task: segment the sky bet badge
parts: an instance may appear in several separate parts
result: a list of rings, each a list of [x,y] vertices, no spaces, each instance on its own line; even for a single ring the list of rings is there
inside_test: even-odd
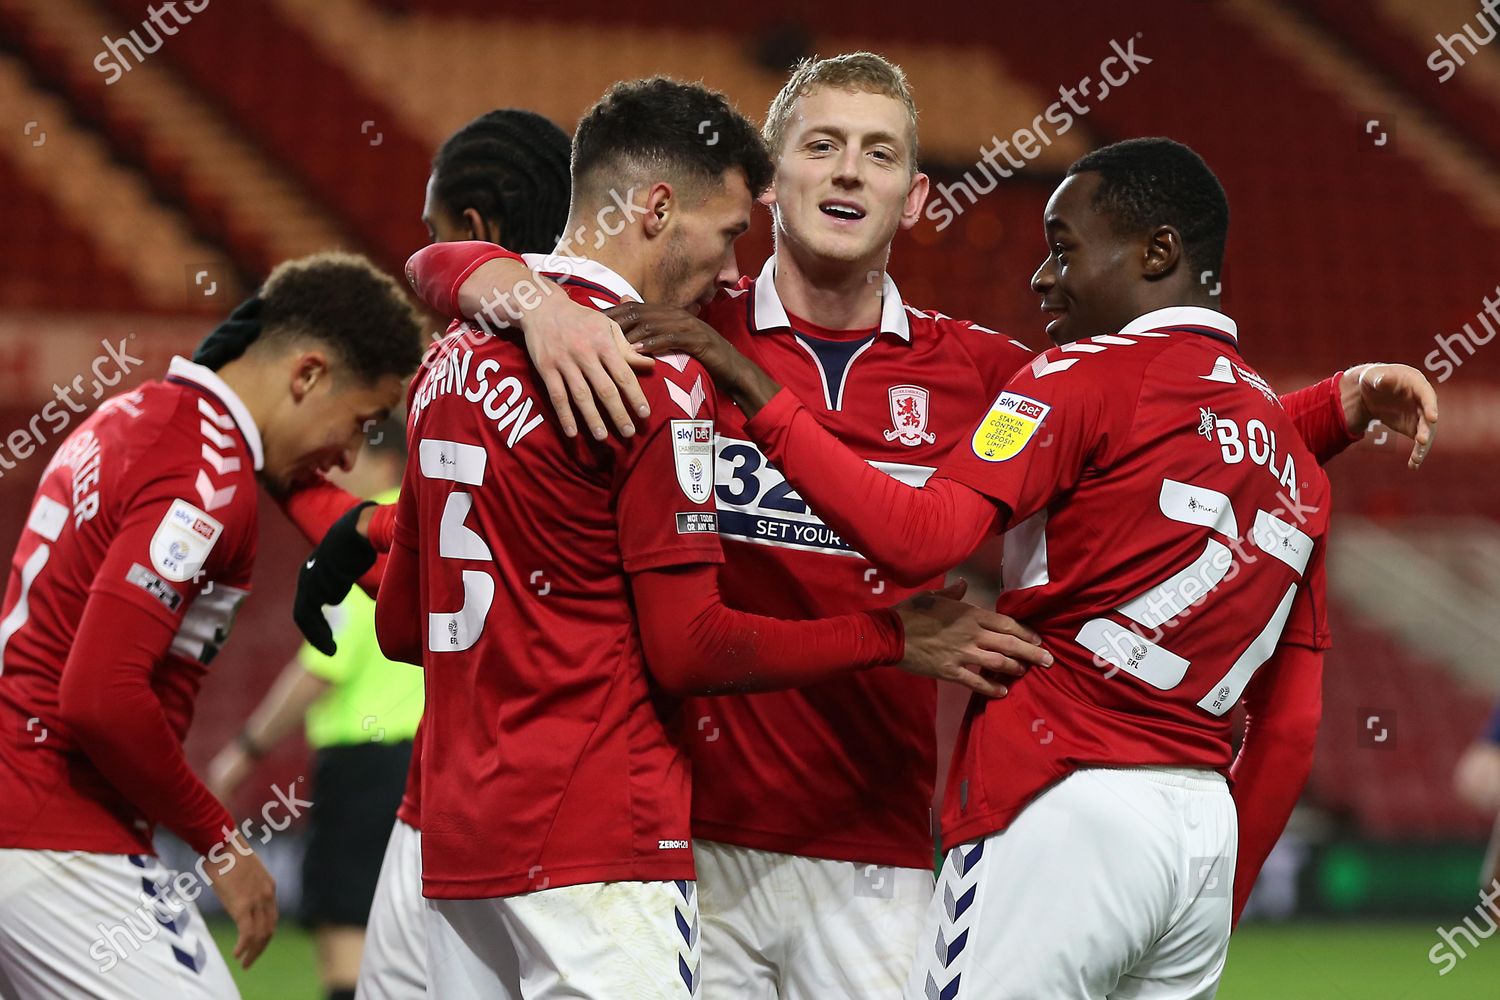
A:
[[[1003,462],[1015,456],[1027,445],[1050,410],[1050,406],[1025,396],[1007,391],[1002,393],[992,405],[988,414],[974,433],[972,444],[974,453],[981,459],[991,462]]]
[[[677,480],[685,495],[695,504],[707,502],[713,486],[713,422],[708,420],[674,420],[670,423]]]

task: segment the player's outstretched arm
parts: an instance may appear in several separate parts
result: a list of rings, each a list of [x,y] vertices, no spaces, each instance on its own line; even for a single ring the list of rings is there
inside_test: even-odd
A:
[[[1283,643],[1255,676],[1245,694],[1246,719],[1243,743],[1231,769],[1239,829],[1239,841],[1233,890],[1233,920],[1238,921],[1261,868],[1280,837],[1310,774],[1321,711],[1322,651]]]
[[[703,320],[680,308],[658,304],[626,303],[608,310],[604,314],[617,322],[629,343],[646,354],[655,355],[678,352],[688,354],[703,364],[718,387],[732,399],[747,418],[755,416],[783,388],[770,375],[739,351]]]
[[[652,354],[684,352],[702,363],[716,383],[749,418],[746,428],[820,518],[904,586],[917,586],[955,566],[972,552],[994,527],[998,508],[975,490],[938,476],[916,489],[877,470],[823,428],[801,403],[703,321],[681,310],[665,306],[630,304],[612,309],[631,341]]]
[[[377,505],[369,500],[357,504],[336,519],[299,569],[293,612],[294,621],[308,642],[325,655],[332,656],[337,649],[331,627],[324,613],[324,607],[342,604],[352,586],[376,566],[379,555],[368,538],[368,526]],[[374,595],[378,599],[378,584]]]
[[[407,263],[407,277],[418,296],[439,314],[453,319],[476,320],[491,328],[519,327],[525,335],[527,350],[544,383],[564,433],[571,438],[578,433],[574,410],[596,439],[603,440],[608,432],[595,398],[621,435],[628,438],[636,432],[631,413],[647,418],[651,411],[632,369],[649,370],[655,362],[629,347],[617,325],[599,312],[573,302],[555,283],[535,275],[519,256],[496,245],[476,240],[432,244],[413,255]]]
[[[1414,441],[1408,467],[1417,470],[1434,444],[1438,411],[1436,391],[1424,374],[1411,366],[1373,363],[1355,366],[1308,387],[1281,395],[1281,403],[1319,463],[1325,464],[1363,436],[1372,423],[1376,421]]]
[[[274,497],[282,510],[308,541],[316,546],[324,540],[341,517],[367,502],[320,475],[315,481],[282,496]],[[377,596],[379,584],[384,568],[383,558],[379,559],[354,581],[373,599]],[[382,555],[390,546],[379,544],[376,531],[369,523],[377,514],[373,510],[360,517],[358,525],[362,538],[368,538],[375,547],[377,554]]]
[[[914,596],[893,608],[813,620],[788,621],[725,608],[718,591],[716,563],[670,566],[632,574],[632,585],[648,667],[663,688],[674,695],[748,693],[800,687],[883,664],[894,665],[915,674],[955,683],[986,696],[1001,697],[1009,690],[999,679],[1020,678],[1031,665],[1050,665],[1051,656],[1039,647],[1037,635],[1007,617],[963,603],[964,583]]]
[[[1420,467],[1434,443],[1439,412],[1436,389],[1421,371],[1408,365],[1371,363],[1357,366],[1344,372],[1340,381],[1342,403],[1350,431],[1362,435],[1374,421],[1414,441],[1408,461],[1408,467],[1414,470]]]

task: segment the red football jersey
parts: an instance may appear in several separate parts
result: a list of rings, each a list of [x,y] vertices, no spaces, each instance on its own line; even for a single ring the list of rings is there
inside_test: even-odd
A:
[[[63,442],[46,468],[13,558],[0,626],[0,727],[6,735],[0,751],[0,847],[153,854],[151,821],[109,783],[76,745],[58,714],[59,689],[78,623],[91,593],[110,593],[175,628],[176,638],[151,680],[166,720],[180,741],[190,724],[195,698],[206,668],[227,637],[235,612],[249,590],[257,532],[257,486],[253,475],[262,462],[259,434],[244,404],[212,371],[175,357],[165,379],[107,400]]]
[[[421,813],[424,894],[440,898],[487,898],[592,881],[692,879],[689,765],[679,732],[679,703],[659,691],[648,675],[632,604],[629,574],[651,569],[722,561],[712,503],[714,401],[704,369],[683,355],[667,357],[639,381],[653,411],[629,440],[563,437],[519,334],[482,335],[466,329],[443,340],[414,386],[409,417],[409,460],[397,513],[395,541],[418,553],[421,605],[426,612],[426,704],[422,736]],[[529,265],[560,280],[575,301],[603,308],[640,295],[611,270],[591,261],[527,256]]]
[[[721,842],[798,855],[918,868],[930,867],[933,847],[930,813],[936,766],[936,682],[893,669],[877,668],[794,690],[690,699],[685,716],[694,759],[693,829],[696,836]],[[806,403],[823,426],[878,468],[909,483],[921,484],[956,445],[964,444],[985,399],[991,399],[1034,353],[1019,342],[973,324],[904,305],[893,281],[886,276],[880,327],[870,331],[829,331],[788,315],[775,291],[773,255],[757,278],[714,300],[702,317]],[[819,520],[748,436],[740,411],[725,399],[719,410],[715,496],[726,561],[718,576],[724,602],[734,609],[788,619],[808,619],[891,606],[915,591],[890,581]]]
[[[1231,755],[1229,713],[1257,669],[1282,642],[1311,646],[1316,640],[1310,589],[1329,519],[1329,484],[1271,389],[1239,356],[1234,322],[1212,310],[1179,306],[1139,317],[1117,335],[1091,338],[1046,352],[1016,376],[940,474],[979,490],[1011,510],[1005,549],[1006,584],[997,609],[1035,626],[1058,662],[1049,670],[1033,670],[1002,700],[973,699],[960,733],[944,803],[944,842],[959,843],[1004,828],[1035,794],[1080,766],[1158,765],[1227,769]]]

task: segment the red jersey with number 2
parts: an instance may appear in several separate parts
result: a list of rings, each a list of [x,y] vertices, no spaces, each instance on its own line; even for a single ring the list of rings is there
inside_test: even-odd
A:
[[[966,445],[938,473],[986,494],[1011,511],[1005,549],[1008,583],[997,610],[1034,625],[1058,661],[1050,670],[1034,670],[1002,700],[973,699],[960,734],[943,810],[945,843],[960,843],[1004,828],[1044,788],[1082,766],[1162,765],[1227,769],[1231,755],[1229,714],[1256,670],[1284,640],[1311,644],[1314,618],[1309,581],[1328,526],[1329,484],[1273,392],[1239,355],[1233,321],[1211,310],[1184,307],[1148,313],[1116,335],[1091,338],[1048,351],[1020,372],[996,399]]]

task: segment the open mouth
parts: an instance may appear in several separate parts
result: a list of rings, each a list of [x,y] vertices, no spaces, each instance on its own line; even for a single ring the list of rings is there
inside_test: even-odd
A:
[[[848,202],[836,201],[825,201],[820,204],[820,209],[824,214],[841,221],[857,221],[864,218],[866,213],[858,206]]]

